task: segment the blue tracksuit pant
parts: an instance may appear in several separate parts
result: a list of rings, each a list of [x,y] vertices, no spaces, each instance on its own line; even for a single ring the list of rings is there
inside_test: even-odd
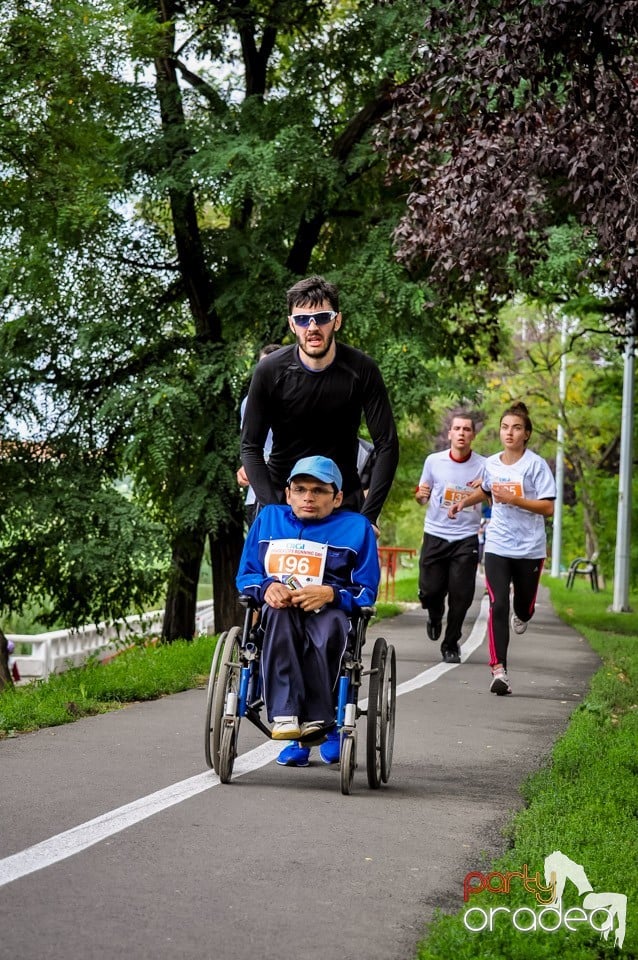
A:
[[[265,605],[262,610],[261,624],[264,634],[261,664],[264,695],[269,721],[276,716],[297,716],[300,722],[311,721],[333,722],[335,716],[335,692],[343,655],[347,644],[350,622],[345,612],[338,608],[325,607],[318,613],[306,613],[296,608],[275,609]]]

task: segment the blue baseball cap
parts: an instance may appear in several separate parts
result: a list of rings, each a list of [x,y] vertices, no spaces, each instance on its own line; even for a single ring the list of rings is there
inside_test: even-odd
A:
[[[310,456],[299,460],[293,468],[288,479],[288,484],[295,476],[306,475],[326,483],[334,484],[337,492],[342,491],[342,474],[335,462],[331,459],[321,456]]]

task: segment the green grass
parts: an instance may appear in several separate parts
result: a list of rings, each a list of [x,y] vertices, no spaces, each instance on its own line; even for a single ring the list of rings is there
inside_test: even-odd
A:
[[[407,603],[418,601],[418,568],[417,561],[413,559],[410,567],[400,567],[397,571],[395,582],[395,587],[394,598],[396,602]],[[378,596],[383,597],[384,593],[384,582],[383,582]],[[381,605],[377,602],[377,606]]]
[[[417,602],[418,582],[418,570],[414,564],[412,567],[399,569],[395,579],[394,601],[378,600],[376,604],[377,616],[375,620],[379,620],[395,616],[404,611],[406,604]],[[379,596],[384,597],[385,592],[383,585]]]
[[[168,645],[137,646],[124,652],[105,664],[95,662],[54,675],[44,682],[37,682],[0,692],[0,737],[71,722],[81,717],[117,709],[126,703],[147,700],[206,684],[216,638],[200,637],[191,642],[178,641]]]
[[[566,734],[556,743],[549,764],[521,787],[526,806],[514,819],[506,832],[512,845],[507,854],[491,864],[475,866],[481,873],[519,871],[527,864],[531,874],[543,870],[544,857],[556,849],[583,866],[595,892],[611,891],[628,896],[626,935],[622,951],[614,946],[613,934],[606,942],[585,922],[571,932],[562,928],[554,932],[517,932],[509,922],[495,922],[495,930],[472,933],[462,924],[467,905],[455,915],[436,918],[419,949],[418,960],[470,960],[500,958],[511,960],[551,960],[560,955],[575,960],[598,960],[609,956],[624,960],[638,957],[638,613],[610,614],[607,609],[613,599],[610,590],[595,595],[584,581],[568,592],[563,581],[546,580],[556,612],[586,638],[604,662],[592,681],[588,696],[573,715]],[[534,906],[534,898],[514,882],[509,895],[496,897],[488,892],[472,895],[472,905],[486,910],[497,905],[513,909]],[[581,905],[575,888],[569,883],[565,890],[564,907]],[[633,605],[638,609],[638,598],[633,596]],[[472,914],[477,924],[481,915]]]
[[[0,693],[0,738],[16,734],[71,722],[81,717],[117,709],[126,703],[147,700],[206,684],[216,639],[212,637],[201,637],[191,642],[176,642],[170,645],[137,647],[124,651],[104,665],[92,660],[87,666],[72,669],[52,676],[45,682],[35,682]],[[403,607],[396,603],[378,603],[376,620],[398,615]],[[411,587],[405,586],[405,592],[409,594]]]

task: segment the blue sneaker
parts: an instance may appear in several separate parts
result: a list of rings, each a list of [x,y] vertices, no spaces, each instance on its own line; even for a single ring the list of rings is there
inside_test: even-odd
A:
[[[303,746],[295,741],[293,741],[280,752],[276,759],[277,764],[285,766],[291,766],[304,767],[309,765],[310,748]]]
[[[338,731],[333,731],[327,735],[326,739],[319,748],[322,761],[327,764],[331,764],[338,763],[340,759],[340,735]]]

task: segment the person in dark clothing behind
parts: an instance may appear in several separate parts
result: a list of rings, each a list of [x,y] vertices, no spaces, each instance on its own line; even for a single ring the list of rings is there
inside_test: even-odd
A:
[[[241,460],[260,505],[281,503],[291,467],[304,456],[321,455],[336,461],[343,476],[344,508],[361,512],[374,526],[393,482],[399,452],[397,432],[386,388],[376,363],[367,355],[353,347],[336,342],[335,335],[342,323],[337,287],[319,276],[312,276],[295,284],[287,293],[288,323],[297,343],[283,348],[260,362],[255,370],[248,395],[242,431]],[[365,501],[357,469],[358,434],[364,416],[374,447],[376,458]],[[267,465],[262,452],[269,429],[273,435],[272,449]]]
[[[255,492],[250,485],[243,465],[240,465],[236,475],[238,483],[242,487],[247,487],[245,503],[246,520],[249,527],[254,520],[259,506],[256,500]],[[258,363],[267,356],[281,349],[281,345],[277,343],[266,344],[259,353]],[[264,458],[267,463],[272,443],[272,433],[269,431],[264,448]],[[241,402],[240,409],[240,427],[243,425],[247,396],[245,396]]]

